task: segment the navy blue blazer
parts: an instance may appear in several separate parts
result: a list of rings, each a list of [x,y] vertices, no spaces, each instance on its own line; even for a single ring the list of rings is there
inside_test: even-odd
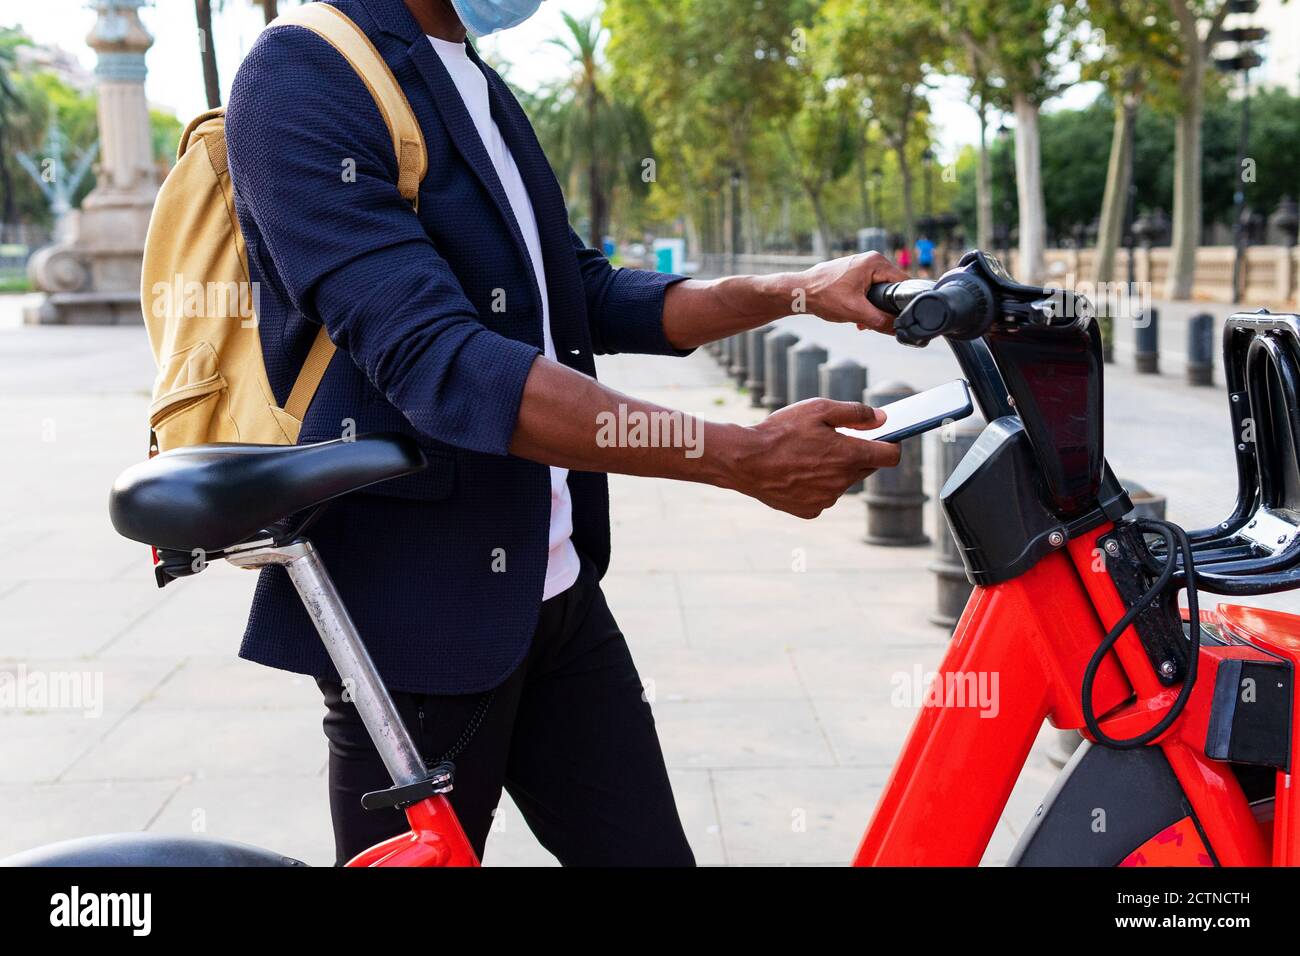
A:
[[[339,0],[335,4],[366,31],[402,86],[423,129],[429,160],[416,214],[396,190],[397,168],[389,133],[361,79],[331,46],[302,27],[284,26],[262,32],[235,77],[225,120],[230,168],[253,280],[260,284],[260,333],[272,389],[283,403],[321,323],[338,349],[301,428],[301,443],[378,431],[401,431],[418,439],[430,461],[429,470],[358,493],[332,505],[310,532],[385,680],[395,690],[450,694],[483,691],[502,682],[527,653],[540,605],[546,564],[550,504],[548,468],[508,454],[525,380],[543,346],[539,290],[520,229],[475,127],[439,57],[401,0]],[[561,363],[594,377],[594,353],[675,353],[661,327],[664,290],[681,276],[613,268],[599,252],[586,248],[570,227],[560,188],[521,107],[500,77],[469,48],[487,77],[493,116],[513,154],[532,202],[542,247],[553,339]],[[338,677],[282,568],[262,571],[240,653],[250,660],[314,676]],[[604,474],[570,473],[575,545],[603,573],[609,561],[608,493]]]

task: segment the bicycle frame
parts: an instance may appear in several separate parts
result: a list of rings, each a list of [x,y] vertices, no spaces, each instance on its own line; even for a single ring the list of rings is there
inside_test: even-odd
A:
[[[925,700],[856,855],[854,865],[978,865],[1044,719],[1063,730],[1084,728],[1078,694],[1085,665],[1107,629],[1121,617],[1125,606],[1098,558],[1097,540],[1111,529],[1107,525],[1077,539],[1015,580],[975,589],[934,681],[938,689]],[[1300,822],[1289,775],[1279,771],[1272,845],[1268,827],[1257,822],[1230,765],[1204,756],[1205,729],[1214,682],[1213,659],[1218,649],[1204,648],[1201,679],[1182,719],[1159,743],[1192,810],[1201,839],[1184,840],[1180,854],[1163,862],[1199,865],[1210,859],[1229,866],[1300,864],[1296,835]],[[1155,723],[1177,692],[1158,683],[1136,635],[1129,629],[1099,673],[1094,695],[1098,713],[1109,711],[1136,692],[1137,699],[1101,725],[1108,733],[1131,735]],[[973,675],[997,675],[1000,692],[995,715],[952,699],[948,688],[970,687]],[[1300,641],[1278,640],[1273,621],[1268,639],[1259,634],[1242,635],[1252,644],[1297,662]]]
[[[444,793],[451,789],[450,779],[443,786],[434,780],[391,697],[321,559],[309,541],[300,539],[281,545],[262,540],[225,556],[227,561],[238,567],[255,568],[276,565],[284,567],[300,596],[377,749],[394,782],[395,788],[422,788],[428,795],[395,804],[404,810],[411,829],[362,852],[345,864],[349,867],[388,867],[479,866],[479,861]]]

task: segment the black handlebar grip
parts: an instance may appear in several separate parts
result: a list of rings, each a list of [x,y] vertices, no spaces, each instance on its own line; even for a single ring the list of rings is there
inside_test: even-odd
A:
[[[903,281],[874,284],[867,289],[866,297],[873,306],[889,314],[898,316],[914,298],[934,287],[934,280],[924,279],[908,279]]]
[[[870,304],[882,311],[893,314],[897,314],[899,309],[893,305],[892,296],[893,291],[899,283],[878,283],[868,287],[866,296]]]
[[[989,289],[981,280],[968,274],[958,274],[945,279],[940,285],[915,297],[895,323],[895,337],[900,343],[922,347],[935,337],[946,336],[956,339],[976,338],[986,332],[994,317],[992,297]]]

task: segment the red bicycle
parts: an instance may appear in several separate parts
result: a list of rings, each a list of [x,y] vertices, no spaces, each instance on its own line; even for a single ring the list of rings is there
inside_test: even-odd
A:
[[[1068,292],[1018,284],[988,255],[971,251],[944,277],[872,287],[870,301],[897,315],[896,338],[915,347],[946,337],[989,424],[940,493],[974,591],[854,860],[857,865],[978,865],[1043,720],[1086,736],[1014,852],[1017,865],[1289,865],[1300,863],[1300,812],[1289,775],[1297,754],[1294,676],[1300,657],[1300,617],[1231,604],[1200,613],[1197,589],[1228,595],[1256,594],[1300,587],[1300,316],[1239,313],[1225,330],[1225,371],[1235,434],[1252,427],[1254,440],[1237,445],[1239,493],[1232,515],[1216,527],[1188,533],[1170,523],[1125,519],[1131,504],[1103,457],[1101,340],[1089,302]],[[406,436],[376,435],[299,447],[215,445],[172,450],[126,470],[114,487],[109,510],[119,533],[157,548],[159,585],[196,572],[217,556],[241,567],[285,566],[393,779],[393,787],[364,797],[365,807],[404,807],[411,830],[358,855],[348,866],[474,866],[479,864],[445,796],[454,782],[452,765],[426,766],[305,531],[330,499],[425,467],[421,450]],[[78,865],[301,865],[267,850],[200,838],[127,834],[71,841],[11,858],[10,863]],[[999,688],[995,708],[978,689]]]

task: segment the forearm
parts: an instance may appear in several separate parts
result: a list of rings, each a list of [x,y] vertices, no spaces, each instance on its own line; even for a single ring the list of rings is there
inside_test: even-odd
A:
[[[688,480],[734,489],[750,438],[742,426],[710,422],[622,394],[589,377],[541,356],[530,367],[509,451],[514,455],[554,466],[578,470]],[[626,426],[640,422],[639,432]]]
[[[801,289],[799,273],[779,273],[759,276],[734,276],[710,280],[689,280],[678,282],[666,290],[663,311],[664,332],[670,343],[678,349],[688,349],[754,328],[786,315],[806,309],[806,297]]]

